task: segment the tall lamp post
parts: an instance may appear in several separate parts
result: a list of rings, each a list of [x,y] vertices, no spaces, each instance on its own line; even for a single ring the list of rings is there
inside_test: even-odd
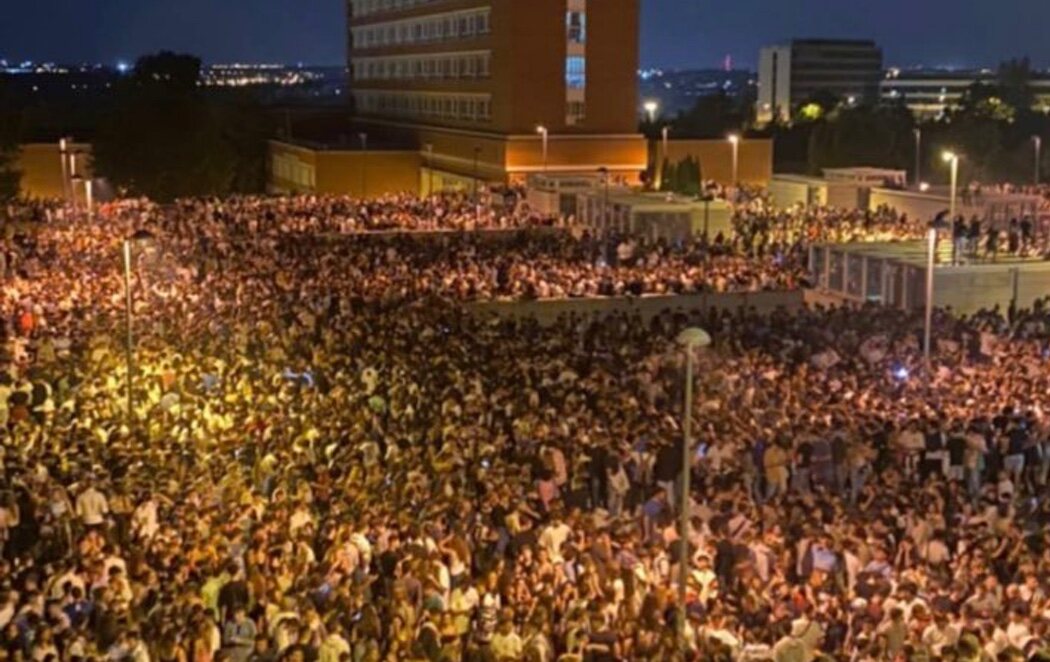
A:
[[[542,154],[543,172],[546,173],[548,169],[548,145],[549,133],[547,128],[542,125],[537,125],[536,132],[541,136],[542,142]]]
[[[925,298],[924,341],[923,345],[924,367],[925,376],[928,386],[932,376],[932,330],[934,295],[934,277],[938,231],[936,227],[931,227],[928,232]],[[949,223],[954,223],[956,212],[956,204],[959,155],[951,151],[945,151],[942,155],[942,159],[951,166],[950,187]]]
[[[670,125],[663,125],[661,132],[661,159],[658,165],[659,179],[659,184],[658,189],[663,189],[664,169],[664,164],[667,162],[669,153],[669,135]]]
[[[921,155],[922,133],[922,129],[917,127],[913,131],[915,142],[915,166],[914,175],[916,188],[918,187],[921,181]]]
[[[726,138],[732,147],[732,185],[735,187],[738,183],[739,154],[740,136],[737,134],[731,134]]]
[[[659,107],[659,103],[655,100],[648,100],[642,105],[645,111],[650,125],[654,124]]]
[[[950,165],[950,193],[949,222],[954,222],[956,215],[957,185],[959,159],[959,155],[951,151],[945,151],[942,155],[942,159]]]
[[[937,241],[937,227],[931,227],[928,232],[927,253],[927,261],[925,293],[924,342],[923,346],[924,362],[924,374],[928,386],[932,376],[931,351],[934,284],[935,257]]]
[[[679,565],[677,628],[679,650],[685,660],[687,644],[685,634],[686,614],[686,592],[690,567],[688,533],[690,516],[689,505],[691,458],[692,452],[691,431],[693,396],[694,355],[697,350],[711,345],[711,338],[705,330],[695,327],[684,329],[677,337],[677,343],[683,348],[686,358],[685,390],[683,418],[683,448],[680,498]]]
[[[123,258],[126,314],[126,339],[125,352],[127,376],[126,380],[127,418],[129,422],[134,421],[134,375],[135,371],[134,354],[133,323],[133,301],[131,285],[132,251],[133,245],[139,242],[152,240],[153,235],[145,230],[139,230],[123,241]]]
[[[361,199],[363,200],[367,198],[367,153],[368,136],[366,132],[361,132],[359,135],[362,153],[361,158]]]
[[[62,180],[63,194],[69,201],[69,188],[70,188],[67,156],[68,154],[68,146],[69,142],[67,138],[62,138],[59,142],[59,147],[61,164]]]
[[[603,189],[602,212],[602,228],[603,234],[608,232],[608,206],[609,184],[609,172],[608,168],[603,166],[598,171],[602,179]]]
[[[1034,149],[1034,184],[1039,185],[1041,178],[1041,149],[1042,141],[1041,136],[1036,135],[1032,137]]]

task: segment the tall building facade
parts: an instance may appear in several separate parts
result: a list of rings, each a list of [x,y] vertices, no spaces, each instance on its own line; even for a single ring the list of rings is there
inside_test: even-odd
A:
[[[646,167],[645,143],[637,133],[638,0],[350,0],[348,4],[349,72],[356,113],[369,131],[409,134],[417,141],[427,168],[451,179],[516,180],[534,172],[579,172],[604,168],[633,179]]]
[[[788,122],[800,104],[819,95],[830,95],[844,101],[857,103],[877,101],[883,72],[883,55],[881,49],[871,40],[796,39],[787,44],[767,47],[760,50],[757,117],[760,124],[776,120]]]

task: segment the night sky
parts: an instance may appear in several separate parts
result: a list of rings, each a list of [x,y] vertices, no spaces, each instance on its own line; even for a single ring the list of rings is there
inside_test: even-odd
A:
[[[992,66],[1008,56],[1028,54],[1038,67],[1050,67],[1050,40],[1044,36],[1050,23],[1050,0],[719,0],[643,0],[642,66],[717,67],[729,53],[737,66],[754,67],[759,46],[793,37],[867,37],[876,39],[885,49],[887,65]],[[113,63],[163,48],[195,53],[209,62],[253,61],[324,64],[343,61],[343,0],[13,0],[5,3],[4,18],[0,23],[0,57],[40,61]]]

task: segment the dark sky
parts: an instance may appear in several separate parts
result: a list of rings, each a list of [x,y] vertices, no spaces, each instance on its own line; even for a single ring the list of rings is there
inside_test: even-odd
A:
[[[797,36],[849,36],[874,38],[885,48],[887,65],[993,65],[1007,56],[1029,54],[1037,66],[1050,67],[1050,41],[1043,36],[1050,21],[1050,0],[719,0],[643,0],[642,66],[693,67],[717,66],[728,53],[739,66],[754,66],[759,46]],[[0,57],[68,62],[97,61],[111,63],[163,48],[197,53],[209,62],[253,61],[339,63],[343,55],[343,0],[14,0],[6,2],[0,28]]]

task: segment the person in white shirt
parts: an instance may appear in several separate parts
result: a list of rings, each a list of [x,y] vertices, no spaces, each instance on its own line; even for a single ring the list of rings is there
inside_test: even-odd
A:
[[[496,660],[500,662],[521,660],[524,649],[523,641],[514,628],[514,624],[511,618],[504,616],[500,621],[497,631],[492,637],[490,648]]]
[[[959,629],[949,622],[948,615],[942,612],[937,612],[934,618],[934,622],[925,628],[922,635],[922,643],[935,655],[940,655],[944,647],[952,647],[958,642],[960,635]]]
[[[539,544],[546,549],[552,562],[556,563],[560,563],[564,560],[561,550],[563,543],[568,539],[572,532],[571,528],[556,516],[540,535]]]
[[[1009,615],[1009,621],[1006,628],[1006,638],[1011,646],[1023,649],[1025,645],[1032,636],[1030,629],[1023,613],[1017,609],[1011,609]]]

